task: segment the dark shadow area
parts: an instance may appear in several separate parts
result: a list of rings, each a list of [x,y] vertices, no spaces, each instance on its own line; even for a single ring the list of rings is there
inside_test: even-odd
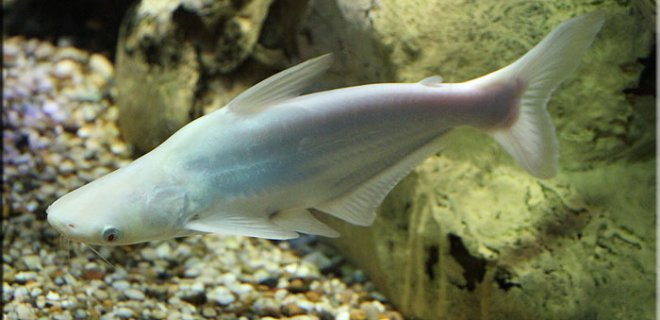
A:
[[[657,65],[656,56],[657,44],[654,43],[651,50],[650,54],[646,57],[637,60],[645,67],[640,76],[639,82],[637,87],[624,90],[624,93],[628,94],[637,95],[648,95],[657,96],[656,87],[657,79],[656,71]]]
[[[450,245],[450,254],[462,267],[464,271],[463,275],[466,282],[465,288],[469,291],[475,291],[477,284],[483,281],[486,271],[487,260],[471,255],[463,243],[462,239],[458,236],[453,234],[449,234],[448,237]]]
[[[115,0],[111,1],[93,0],[66,0],[60,1],[38,0],[3,1],[3,36],[8,37],[19,35],[29,38],[37,38],[50,41],[56,44],[59,39],[67,38],[74,46],[95,52],[99,52],[113,59],[117,40],[119,27],[125,13],[136,0]]]

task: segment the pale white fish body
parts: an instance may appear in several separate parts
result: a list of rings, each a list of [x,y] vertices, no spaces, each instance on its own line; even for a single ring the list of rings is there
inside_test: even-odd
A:
[[[357,225],[369,225],[374,221],[376,209],[388,192],[419,163],[438,151],[438,139],[451,128],[464,125],[472,126],[491,134],[529,173],[542,178],[554,176],[557,167],[558,147],[553,127],[545,107],[552,92],[576,67],[603,23],[603,13],[592,13],[563,23],[527,54],[511,65],[488,75],[465,83],[444,84],[435,76],[418,83],[364,85],[298,96],[304,87],[325,71],[331,63],[331,55],[321,56],[281,72],[249,89],[224,108],[194,121],[181,129],[154,150],[127,166],[63,196],[48,208],[48,221],[67,237],[92,244],[127,244],[199,233],[223,233],[277,239],[296,238],[300,232],[337,237],[336,232],[314,218],[308,209],[313,208]]]

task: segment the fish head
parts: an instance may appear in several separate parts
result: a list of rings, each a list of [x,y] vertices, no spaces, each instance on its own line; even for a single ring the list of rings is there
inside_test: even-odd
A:
[[[47,219],[51,226],[58,230],[63,236],[72,240],[95,245],[115,245],[126,244],[133,241],[131,231],[131,227],[139,213],[135,205],[136,199],[140,195],[134,193],[133,187],[119,184],[122,173],[118,170],[91,182],[59,198],[47,208]]]
[[[65,237],[72,240],[94,245],[126,245],[155,240],[160,240],[174,237],[179,231],[177,227],[181,214],[182,206],[178,203],[185,203],[185,199],[177,189],[167,188],[152,183],[141,174],[130,166],[118,170],[91,182],[61,197],[47,208],[47,221]],[[177,211],[174,215],[173,210]]]

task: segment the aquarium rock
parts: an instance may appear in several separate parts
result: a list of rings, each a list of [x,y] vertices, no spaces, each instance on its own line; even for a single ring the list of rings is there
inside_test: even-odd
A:
[[[141,1],[127,16],[122,26],[117,49],[117,102],[119,106],[119,124],[124,138],[141,152],[149,151],[201,112],[208,102],[203,98],[205,90],[213,90],[215,96],[234,91],[221,83],[215,83],[212,78],[222,82],[223,76],[235,70],[249,57],[257,40],[271,0],[229,1],[215,1],[169,0],[165,1]]]

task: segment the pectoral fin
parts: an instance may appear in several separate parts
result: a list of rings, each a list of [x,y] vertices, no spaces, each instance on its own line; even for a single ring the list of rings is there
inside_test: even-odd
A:
[[[271,222],[266,218],[235,216],[211,216],[189,221],[185,224],[185,228],[192,231],[211,233],[216,233],[228,235],[237,235],[279,240],[298,238],[299,234],[293,231],[287,230]]]

